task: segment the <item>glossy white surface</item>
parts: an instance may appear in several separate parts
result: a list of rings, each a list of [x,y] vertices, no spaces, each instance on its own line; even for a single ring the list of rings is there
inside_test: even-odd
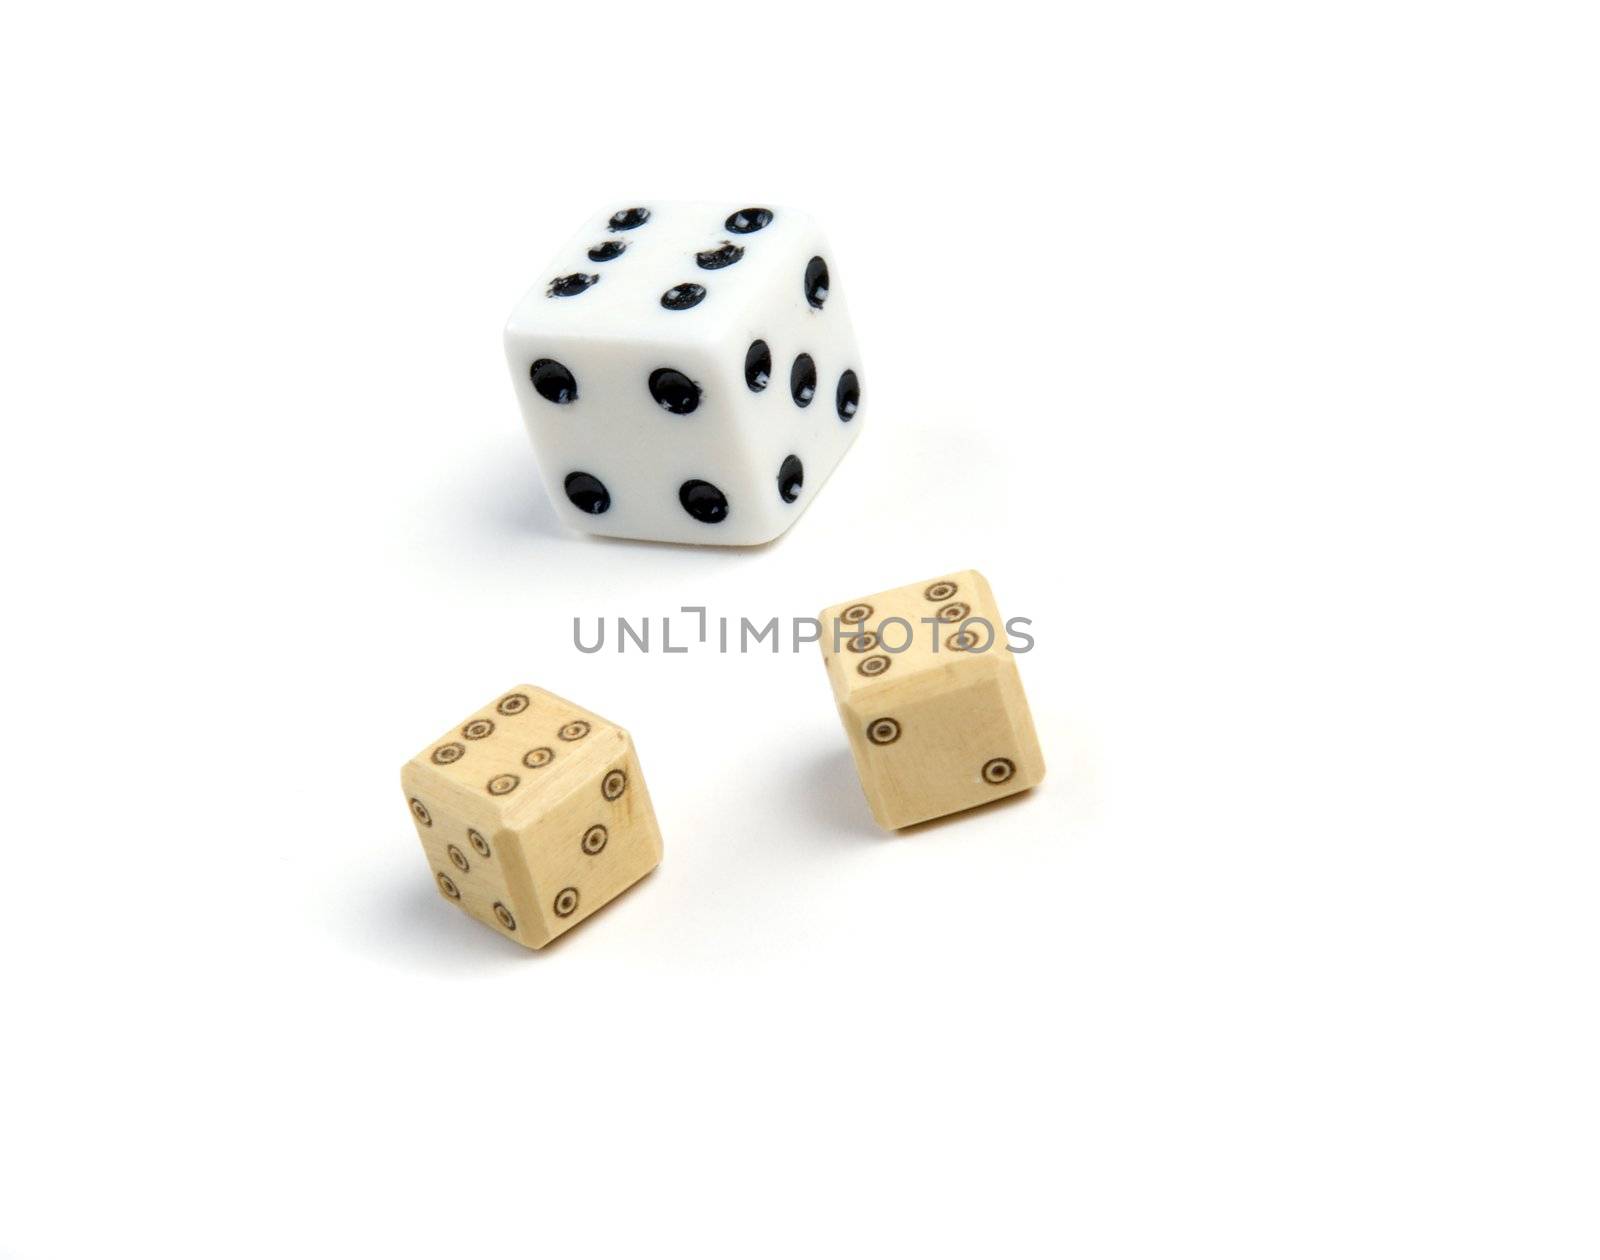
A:
[[[639,201],[603,207],[560,250],[513,312],[505,331],[506,358],[543,479],[560,519],[572,528],[623,537],[698,544],[757,544],[781,535],[804,512],[861,430],[862,417],[842,420],[835,400],[840,376],[849,369],[864,380],[838,268],[815,222],[801,212],[773,205],[768,225],[746,235],[730,231],[725,221],[744,204]],[[701,391],[691,414],[673,414],[651,396],[650,377],[659,368],[683,372]],[[577,399],[559,404],[539,394],[529,377],[532,364],[545,358],[561,363],[576,380]],[[681,503],[680,488],[689,481],[708,481],[727,498],[726,515],[715,523],[695,518]],[[564,488],[572,473],[586,473],[604,483],[610,503],[599,515],[578,509]],[[791,368],[803,352],[816,363],[817,387],[809,406],[797,406],[790,389]],[[767,387],[756,393],[745,382],[746,351],[759,339],[771,349],[772,369]],[[814,256],[827,261],[829,286],[820,310],[806,300],[805,269]],[[664,309],[662,294],[684,283],[700,285],[706,296],[691,309]],[[800,460],[804,478],[793,503],[783,500],[778,472],[790,455]],[[743,250],[737,262],[714,270],[699,267],[696,255],[730,244]],[[613,213],[636,207],[649,209],[648,221],[628,231],[609,227]],[[551,282],[573,275],[594,276],[594,282],[572,296],[552,296]],[[608,262],[589,259],[591,247],[621,241],[626,250]]]

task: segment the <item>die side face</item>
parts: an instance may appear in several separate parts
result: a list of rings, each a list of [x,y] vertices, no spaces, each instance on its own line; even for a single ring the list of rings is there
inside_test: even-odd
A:
[[[886,829],[896,829],[970,808],[1035,786],[1043,777],[1044,766],[1014,665],[970,679],[953,676],[949,685],[935,689],[904,684],[875,703],[866,698],[842,710],[865,794],[875,819]]]
[[[631,887],[659,864],[662,850],[660,834],[636,754],[629,743],[596,765],[596,775],[550,810],[528,834],[526,845],[527,863],[534,876],[540,916],[552,937],[576,925]]]
[[[505,333],[508,365],[547,490],[566,524],[588,532],[677,542],[745,545],[769,541],[795,522],[859,433],[862,375],[850,321],[825,242],[809,217],[789,209],[684,203],[652,203],[599,213],[570,241],[513,313]],[[593,279],[560,284],[572,274]]]
[[[407,763],[401,775],[409,809],[440,894],[490,926],[530,947],[542,947],[658,864],[662,847],[636,755],[625,731],[543,689],[519,685],[453,727]],[[616,838],[601,849],[610,853],[593,882],[594,892],[578,914],[582,886],[565,896],[564,868],[540,865],[550,836],[560,831],[565,814],[591,795],[617,815],[609,834]],[[621,811],[609,803],[629,796]]]
[[[536,948],[548,940],[539,917],[515,832],[497,827],[494,810],[441,790],[433,776],[407,765],[401,784],[437,890],[444,897],[484,924],[528,947]]]
[[[979,805],[1033,787],[1043,779],[1045,767],[1014,657],[1005,647],[1003,624],[991,591],[981,575],[968,570],[837,605],[823,613],[823,652],[862,785],[875,818],[885,828],[896,829]],[[894,616],[910,621],[918,634],[910,647],[897,654],[885,653],[875,638],[898,630],[883,623]],[[950,641],[972,630],[972,619],[984,619],[996,628],[995,644],[986,651]],[[858,629],[836,652],[830,640],[835,618]],[[891,663],[862,672],[861,664],[878,656]],[[922,626],[919,617],[932,615],[936,625]],[[963,617],[945,612],[958,604]]]

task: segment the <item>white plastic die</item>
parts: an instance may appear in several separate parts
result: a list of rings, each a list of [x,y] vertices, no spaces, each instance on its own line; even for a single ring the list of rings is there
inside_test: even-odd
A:
[[[644,202],[599,212],[567,245],[513,312],[505,330],[505,344],[514,385],[547,489],[562,519],[579,530],[621,537],[704,544],[759,544],[775,538],[798,520],[860,430],[861,368],[846,305],[826,242],[810,217],[788,208]]]

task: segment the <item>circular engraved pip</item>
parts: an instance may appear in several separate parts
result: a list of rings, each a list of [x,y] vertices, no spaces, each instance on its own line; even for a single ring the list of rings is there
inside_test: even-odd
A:
[[[578,890],[572,887],[566,887],[556,897],[554,903],[554,912],[559,917],[565,918],[573,914],[577,907],[579,900]]]
[[[840,615],[840,619],[843,623],[852,625],[862,623],[872,614],[873,610],[869,604],[859,603],[846,608]]]
[[[466,835],[473,849],[481,856],[488,859],[491,855],[490,847],[482,834],[474,829],[469,829]]]
[[[511,693],[500,700],[496,706],[496,711],[505,716],[514,716],[523,712],[529,707],[530,701],[528,697],[521,693]]]
[[[500,774],[488,781],[487,789],[491,795],[499,796],[508,794],[518,786],[520,781],[518,776],[511,774]]]
[[[971,612],[970,608],[966,603],[956,602],[944,606],[939,609],[936,615],[941,622],[957,622],[962,621],[969,617]]]
[[[575,720],[564,725],[558,733],[560,739],[571,742],[582,739],[590,733],[591,727],[587,721]]]
[[[548,747],[542,746],[531,750],[524,755],[522,762],[527,768],[538,769],[547,765],[553,760],[555,753]]]
[[[870,652],[877,647],[879,642],[877,634],[871,631],[864,631],[846,641],[845,645],[848,650],[854,653]]]
[[[503,903],[497,902],[493,906],[493,911],[500,924],[508,931],[515,932],[516,924],[514,917]]]
[[[425,826],[432,826],[432,821],[430,813],[420,800],[416,798],[410,798],[409,805],[412,813],[416,820]]]
[[[1004,758],[996,758],[986,762],[981,771],[983,779],[991,785],[998,785],[1006,782],[1015,774],[1015,766],[1011,760]]]
[[[869,678],[879,676],[890,668],[891,660],[887,655],[878,654],[865,657],[857,667],[860,674]]]
[[[979,636],[970,629],[964,629],[954,634],[946,641],[946,645],[950,650],[959,652],[970,651],[976,648],[979,642]]]
[[[464,737],[469,740],[478,740],[486,737],[494,731],[494,723],[488,719],[480,718],[471,721],[464,725],[461,732]]]
[[[437,765],[449,765],[460,759],[464,755],[466,750],[463,744],[456,742],[449,742],[434,749],[431,755],[431,760]]]
[[[441,871],[436,871],[436,881],[441,891],[448,897],[454,900],[460,900],[460,892],[458,888],[448,875]]]
[[[461,850],[455,844],[451,844],[446,847],[448,855],[455,866],[464,873],[469,870],[469,862]]]
[[[941,603],[950,599],[956,594],[958,588],[955,583],[947,581],[939,581],[926,588],[924,592],[924,597],[931,602]]]
[[[608,831],[605,826],[597,824],[588,828],[581,839],[581,848],[584,853],[592,856],[601,852],[606,845],[608,838]]]
[[[624,771],[620,769],[613,769],[607,773],[602,782],[601,788],[603,797],[608,801],[615,801],[625,792],[627,784],[627,777]]]
[[[872,722],[867,729],[867,737],[871,743],[881,746],[891,744],[900,737],[901,731],[899,723],[894,718],[884,717]]]

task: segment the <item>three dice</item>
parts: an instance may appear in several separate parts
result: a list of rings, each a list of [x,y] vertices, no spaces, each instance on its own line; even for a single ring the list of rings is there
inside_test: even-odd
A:
[[[566,523],[594,534],[683,543],[759,544],[792,526],[856,439],[862,395],[860,360],[828,246],[810,218],[789,208],[653,202],[604,211],[579,231],[512,313],[503,338],[514,385],[549,495]],[[544,690],[519,685],[432,742],[401,771],[408,805],[440,896],[521,945],[540,948],[636,884],[662,859],[661,834],[628,732]],[[994,593],[979,572],[965,570],[835,605],[820,615],[823,658],[869,808],[882,827],[899,829],[1027,790],[1042,780],[1045,765]]]

